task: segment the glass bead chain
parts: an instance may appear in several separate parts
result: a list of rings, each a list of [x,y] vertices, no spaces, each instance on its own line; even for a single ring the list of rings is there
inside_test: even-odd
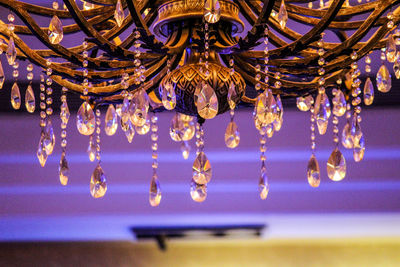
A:
[[[88,46],[88,42],[86,40],[82,42],[83,49],[84,49],[82,54],[84,59],[82,63],[83,71],[83,75],[84,79],[82,85],[84,89],[83,88],[83,93],[85,96],[88,95],[89,80],[88,79],[88,68],[87,70],[88,64],[88,58],[89,54],[87,50]]]
[[[210,75],[209,66],[209,31],[209,26],[208,22],[205,22],[204,30],[205,36],[205,51],[204,55],[205,61],[205,69],[206,67],[205,74],[206,78],[208,79]]]
[[[101,149],[100,144],[101,140],[100,136],[101,132],[101,112],[99,108],[96,108],[95,114],[96,116],[96,158],[100,164],[101,160]]]

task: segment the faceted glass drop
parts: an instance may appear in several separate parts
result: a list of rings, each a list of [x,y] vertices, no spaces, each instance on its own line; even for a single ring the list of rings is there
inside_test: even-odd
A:
[[[184,141],[185,142],[182,142],[181,146],[181,150],[183,158],[186,160],[189,158],[191,148],[188,142]]]
[[[318,128],[319,134],[323,136],[326,132],[329,120],[330,114],[331,116],[331,111],[330,104],[328,96],[327,96],[325,92],[324,94],[318,94],[318,95],[316,99],[315,109],[316,121]]]
[[[134,125],[130,122],[132,121],[128,121],[127,124],[128,126],[126,132],[125,130],[125,134],[129,143],[132,143],[133,139],[134,135],[135,137],[135,132]]]
[[[180,120],[179,115],[177,112],[172,119],[171,121],[170,132],[170,136],[173,141],[178,142],[182,141],[183,135],[183,128],[184,126],[182,121]]]
[[[277,108],[275,99],[273,95],[270,91],[265,91],[259,95],[256,102],[255,111],[255,118],[256,122],[258,120],[262,127],[264,127],[269,124],[273,123],[277,116],[277,111],[276,113]]]
[[[20,109],[21,103],[21,96],[19,87],[17,83],[15,81],[14,83],[11,90],[11,103],[12,107],[16,110]]]
[[[267,198],[269,191],[270,186],[269,185],[268,178],[266,174],[266,171],[265,166],[263,166],[261,172],[261,174],[259,182],[259,195],[262,200],[264,200]]]
[[[160,204],[162,195],[161,194],[161,190],[157,174],[153,174],[153,176],[151,180],[149,194],[149,201],[151,206],[154,207],[158,206]]]
[[[344,157],[337,147],[335,149],[330,156],[327,163],[327,173],[329,178],[334,181],[340,181],[344,179],[346,174],[346,162]]]
[[[228,125],[226,129],[225,136],[225,143],[228,148],[235,148],[239,145],[240,141],[240,134],[237,125],[234,121],[231,121]]]
[[[93,139],[93,135],[91,135],[89,139],[89,143],[87,151],[88,157],[89,155],[89,159],[92,163],[96,158],[96,145]]]
[[[316,155],[312,155],[308,163],[307,170],[307,174],[308,182],[311,187],[319,187],[320,183],[320,170],[318,162],[315,156]]]
[[[45,147],[44,142],[45,136],[44,131],[42,128],[41,136],[39,142],[37,151],[37,155],[39,162],[42,167],[44,167],[48,157]]]
[[[62,41],[63,37],[63,28],[62,23],[59,18],[55,15],[54,15],[50,23],[48,32],[49,40],[52,44],[58,44]]]
[[[306,97],[298,97],[296,103],[297,101],[297,106],[300,111],[304,111],[305,112],[309,110],[310,110],[313,101],[313,97],[310,95]]]
[[[134,126],[143,126],[146,122],[149,106],[149,101],[148,96],[145,90],[143,89],[142,89],[135,95],[132,101],[134,106],[134,113],[132,114],[131,115],[130,119]]]
[[[4,84],[5,78],[3,67],[1,61],[0,62],[0,89],[2,89]]]
[[[63,123],[67,124],[69,120],[70,116],[70,113],[69,108],[67,102],[63,102],[61,105],[60,117]]]
[[[168,110],[172,110],[175,108],[176,104],[176,96],[174,87],[171,83],[167,83],[167,85],[166,83],[163,89],[162,87],[162,102],[164,107]]]
[[[342,145],[347,149],[352,149],[353,147],[353,140],[351,132],[351,123],[349,119],[348,119],[343,129],[342,134]]]
[[[128,123],[127,122],[130,118],[130,112],[129,110],[130,106],[130,102],[128,97],[125,97],[123,101],[123,103],[121,107],[121,119],[124,124]]]
[[[365,83],[364,88],[364,101],[365,105],[371,105],[373,103],[374,99],[374,87],[372,82],[369,77],[368,77]]]
[[[46,122],[46,126],[44,128],[44,135],[45,133],[44,143],[47,155],[51,155],[54,149],[55,143],[55,137],[54,130],[52,126],[52,123],[50,118],[48,118]]]
[[[365,141],[364,136],[361,131],[361,137],[357,138],[354,140],[353,157],[355,161],[355,162],[359,162],[363,160],[365,151]]]
[[[11,37],[9,41],[8,46],[6,53],[7,60],[9,65],[11,66],[14,65],[17,55],[17,53],[13,37]]]
[[[342,91],[341,90],[337,90],[337,92],[335,96],[332,101],[333,103],[333,108],[332,113],[336,116],[340,117],[344,115],[346,111],[346,100],[344,95]]]
[[[107,110],[105,118],[105,133],[109,136],[111,136],[115,134],[117,130],[118,126],[118,119],[116,111],[113,105],[111,104],[110,104]]]
[[[197,184],[193,179],[191,183],[190,193],[191,197],[195,202],[200,202],[198,203],[205,201],[205,200],[207,197],[207,185],[204,184],[204,185]]]
[[[91,177],[90,184],[90,192],[93,198],[102,198],[105,194],[107,190],[107,186],[106,177],[102,168],[101,167],[99,163],[94,170]]]
[[[95,116],[94,112],[89,103],[85,102],[84,102],[79,109],[77,114],[77,118],[76,122],[77,128],[80,134],[85,135],[91,135],[94,133],[95,127]]]
[[[206,0],[204,6],[204,16],[205,20],[209,23],[215,23],[219,21],[221,15],[220,4],[218,0]]]
[[[284,0],[282,0],[277,19],[279,23],[281,28],[284,29],[285,29],[288,18],[288,16]]]
[[[35,98],[33,90],[31,85],[28,85],[28,86],[25,93],[25,105],[26,109],[29,113],[33,113],[35,110]]]
[[[391,76],[386,66],[384,65],[382,65],[379,70],[376,77],[377,87],[379,91],[385,93],[389,92],[392,86]]]
[[[277,118],[274,120],[273,125],[275,127],[273,127],[275,131],[280,131],[281,128],[283,123],[283,107],[280,95],[277,95],[276,99],[277,113]]]
[[[62,153],[59,165],[59,173],[60,183],[64,186],[66,186],[68,182],[69,174],[69,168],[67,160],[66,161],[65,153]]]
[[[393,66],[393,70],[395,74],[396,78],[396,79],[400,79],[400,52],[397,52],[396,57],[396,59]]]
[[[198,184],[204,184],[208,183],[211,179],[212,175],[212,170],[211,165],[209,161],[204,152],[199,152],[194,162],[193,167],[193,180]]]
[[[236,100],[237,94],[235,87],[235,85],[232,81],[228,90],[228,93],[227,98],[230,109],[235,109],[236,105],[235,98]]]
[[[120,27],[121,27],[123,22],[125,18],[125,16],[123,8],[120,0],[118,0],[116,6],[116,8],[114,14],[114,18],[119,28]]]
[[[150,121],[151,120],[147,119],[145,124],[142,126],[135,126],[135,128],[136,132],[140,135],[145,135],[149,132],[150,128]]]
[[[386,57],[388,62],[393,63],[395,62],[396,58],[396,44],[392,34],[390,34],[387,39],[386,48]]]
[[[197,109],[198,113],[202,118],[207,119],[211,119],[215,117],[217,115],[218,111],[218,100],[216,95],[215,92],[211,86],[206,83],[201,87],[200,91],[197,95]]]

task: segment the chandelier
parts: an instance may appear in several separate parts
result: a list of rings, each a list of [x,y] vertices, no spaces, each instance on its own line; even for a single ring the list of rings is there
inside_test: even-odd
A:
[[[83,101],[75,117],[78,133],[89,137],[88,153],[90,161],[98,161],[90,180],[90,193],[95,198],[103,197],[107,190],[106,176],[101,166],[100,132],[113,136],[120,125],[130,143],[136,133],[142,135],[149,134],[151,139],[153,173],[150,184],[149,199],[151,206],[159,206],[161,199],[161,188],[157,173],[158,163],[158,112],[176,110],[169,129],[172,140],[181,143],[183,158],[189,157],[189,140],[196,138],[197,155],[194,162],[190,193],[193,201],[202,202],[207,198],[207,185],[212,177],[212,168],[205,151],[203,122],[223,113],[229,113],[230,120],[225,133],[226,147],[233,149],[240,144],[240,136],[234,115],[238,105],[254,106],[254,113],[249,116],[260,133],[261,173],[258,186],[261,199],[266,199],[269,191],[266,163],[266,141],[282,128],[283,118],[282,99],[295,98],[299,110],[310,114],[311,154],[306,173],[309,185],[317,188],[320,184],[320,167],[315,155],[317,134],[324,135],[330,119],[333,126],[333,150],[326,165],[328,177],[335,182],[346,178],[346,163],[340,149],[352,149],[355,162],[363,160],[365,149],[365,139],[361,129],[361,104],[370,105],[374,102],[374,88],[385,93],[391,90],[391,72],[400,79],[400,53],[396,47],[400,42],[400,30],[395,29],[400,19],[397,0],[356,1],[342,0],[317,1],[231,0],[89,0],[85,1],[63,0],[63,7],[55,0],[50,7],[14,0],[0,0],[0,5],[10,10],[8,16],[0,19],[0,51],[5,53],[6,61],[12,68],[11,106],[20,110],[23,101],[28,112],[33,113],[39,108],[41,134],[37,151],[38,162],[44,167],[56,144],[53,126],[52,94],[56,84],[62,88],[60,109],[61,129],[60,143],[62,150],[59,168],[59,177],[62,185],[67,185],[69,173],[67,157],[67,135],[66,128],[70,118],[67,95],[78,94]],[[26,64],[28,85],[23,100],[18,82],[20,65]],[[379,51],[381,62],[376,77],[372,77],[372,51]],[[69,47],[62,44],[77,32],[84,36],[77,46]],[[42,71],[39,88],[33,88],[34,65]],[[0,61],[0,88],[4,85],[5,75]],[[33,48],[33,37],[46,47],[42,49]],[[342,116],[346,122],[343,130],[337,127]],[[101,106],[107,109],[102,127]],[[39,21],[47,20],[48,26],[39,26]],[[366,67],[363,78],[361,64]]]

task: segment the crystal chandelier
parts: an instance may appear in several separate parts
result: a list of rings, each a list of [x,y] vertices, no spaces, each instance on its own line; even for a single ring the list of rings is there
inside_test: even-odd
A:
[[[103,197],[107,190],[106,176],[101,166],[100,135],[102,128],[109,137],[115,134],[120,125],[130,143],[136,133],[141,135],[150,134],[151,140],[153,174],[150,182],[149,199],[151,206],[159,206],[161,199],[161,189],[157,174],[158,162],[158,120],[156,113],[168,110],[176,110],[169,129],[172,140],[181,143],[183,157],[187,159],[190,153],[189,140],[196,138],[197,155],[194,162],[190,193],[193,201],[202,202],[207,198],[207,185],[212,177],[212,168],[205,151],[203,122],[228,111],[231,118],[224,135],[227,148],[236,148],[241,141],[234,114],[238,105],[254,105],[254,112],[251,118],[260,134],[261,172],[259,183],[260,199],[267,199],[269,188],[266,166],[266,141],[282,128],[283,118],[282,98],[295,98],[299,110],[310,113],[311,155],[307,168],[307,177],[310,187],[320,186],[320,167],[315,155],[317,134],[325,135],[330,118],[333,125],[333,151],[327,163],[327,174],[332,181],[340,181],[346,177],[346,163],[339,146],[353,150],[354,161],[359,162],[364,158],[365,140],[361,128],[361,104],[370,105],[374,102],[374,87],[385,93],[391,90],[391,75],[388,67],[392,64],[396,79],[400,79],[400,53],[395,46],[400,45],[400,30],[396,29],[400,18],[396,0],[359,1],[339,0],[321,1],[227,0],[156,0],[89,0],[85,1],[63,0],[63,7],[55,0],[50,7],[14,0],[0,0],[0,5],[10,10],[8,17],[0,20],[0,49],[12,68],[11,106],[15,109],[21,109],[22,99],[18,82],[20,62],[26,61],[28,85],[25,92],[25,109],[32,114],[39,107],[41,133],[37,153],[40,165],[44,167],[56,144],[52,123],[53,115],[52,87],[57,84],[62,88],[60,114],[62,151],[59,168],[59,177],[62,185],[67,185],[69,170],[66,151],[67,143],[66,127],[70,119],[67,95],[79,94],[83,102],[77,112],[76,121],[77,131],[89,138],[88,154],[90,161],[98,161],[90,180],[90,193],[95,198]],[[371,77],[372,51],[380,53],[381,65],[375,77]],[[83,35],[80,45],[71,47],[65,45],[67,37],[77,33]],[[34,88],[33,65],[41,69],[40,88]],[[39,40],[47,49],[32,48],[32,38]],[[5,75],[0,61],[0,88],[4,85]],[[104,126],[102,126],[100,107],[106,107]],[[346,123],[343,129],[338,129],[339,117],[344,117]],[[365,66],[365,81],[361,81],[361,63]],[[39,26],[38,20],[47,20],[48,27]],[[35,98],[34,90],[38,90],[39,100]]]

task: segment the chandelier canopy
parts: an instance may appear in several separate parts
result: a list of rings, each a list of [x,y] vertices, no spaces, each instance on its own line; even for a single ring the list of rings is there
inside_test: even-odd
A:
[[[253,121],[260,133],[261,171],[259,182],[260,197],[266,200],[269,190],[266,167],[266,139],[281,129],[283,121],[282,98],[295,98],[299,109],[310,112],[311,146],[312,153],[307,168],[308,183],[314,188],[320,185],[320,167],[315,155],[317,132],[322,135],[326,133],[329,120],[333,123],[334,149],[327,163],[327,174],[332,181],[340,181],[346,176],[346,163],[338,144],[353,150],[354,161],[359,162],[364,158],[365,139],[361,129],[361,104],[370,105],[374,102],[374,83],[380,92],[389,92],[391,88],[391,72],[400,79],[400,31],[396,29],[400,18],[397,0],[358,1],[340,0],[321,1],[227,0],[155,0],[94,0],[80,1],[70,0],[54,1],[50,7],[14,0],[0,0],[0,5],[10,10],[8,17],[0,20],[0,51],[4,51],[9,65],[13,67],[12,76],[15,81],[11,89],[11,104],[14,109],[21,109],[22,99],[18,82],[20,62],[26,61],[28,86],[25,93],[25,107],[31,114],[39,106],[41,133],[37,153],[40,164],[44,166],[55,145],[55,138],[52,124],[53,102],[52,96],[54,83],[62,87],[60,117],[62,122],[61,140],[60,181],[65,186],[68,182],[69,170],[66,152],[67,140],[66,127],[70,117],[67,94],[78,94],[83,101],[76,118],[77,131],[90,137],[88,150],[89,160],[98,162],[90,180],[90,192],[94,198],[104,197],[107,189],[106,177],[100,163],[100,138],[101,128],[108,135],[114,135],[119,124],[131,143],[135,134],[150,134],[152,142],[153,174],[150,187],[150,204],[157,207],[161,200],[161,189],[157,174],[158,162],[158,130],[156,113],[171,109],[177,112],[171,122],[170,135],[173,140],[181,143],[182,155],[186,160],[190,152],[188,141],[196,137],[197,154],[193,167],[193,175],[190,192],[193,200],[200,202],[207,198],[207,183],[212,179],[212,168],[204,150],[204,121],[229,111],[231,119],[224,134],[227,148],[236,148],[240,142],[240,134],[234,119],[235,109],[240,105],[254,105]],[[381,67],[372,78],[373,63],[370,53],[376,50],[380,53]],[[34,88],[33,64],[42,70],[39,88]],[[101,127],[101,106],[107,107],[105,126]],[[5,75],[0,61],[0,88],[4,85]],[[344,128],[339,132],[339,119],[344,115],[346,122]],[[366,80],[362,81],[361,66],[364,62]],[[69,46],[72,40],[78,37],[80,44]],[[393,73],[388,68],[389,64],[393,64]],[[40,25],[45,20],[48,26]],[[37,48],[36,43],[45,47]]]

